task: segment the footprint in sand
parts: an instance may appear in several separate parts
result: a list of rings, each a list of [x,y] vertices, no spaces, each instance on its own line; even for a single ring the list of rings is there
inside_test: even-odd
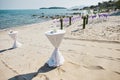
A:
[[[70,49],[69,49],[66,51],[75,51]]]
[[[40,80],[42,79],[43,80],[51,80],[48,78],[49,77],[44,74],[39,74],[36,76],[40,78]]]
[[[60,67],[57,68],[59,74],[64,73],[62,72],[67,72],[65,70]]]
[[[103,70],[105,69],[101,66],[82,66],[88,69],[95,70]]]
[[[101,58],[109,60],[115,60],[111,57],[103,56],[104,57],[100,56],[94,56],[97,58]]]
[[[115,58],[118,60],[120,60],[120,58]]]
[[[81,67],[80,66],[79,63],[71,62],[73,61],[68,61],[68,64],[72,67],[76,69]]]
[[[103,58],[105,57],[99,56],[94,56],[97,58]]]
[[[97,58],[101,58],[109,60],[118,61],[120,61],[120,58],[116,58],[116,59],[112,57],[102,56],[104,57],[98,56],[94,56]]]
[[[112,50],[112,48],[108,48],[106,49]]]
[[[19,73],[8,65],[5,61],[1,60],[1,61],[5,66],[6,67],[12,71],[13,72],[17,74],[19,74]]]
[[[120,61],[120,58],[116,58],[117,61]]]
[[[115,49],[118,51],[120,51],[120,49]]]
[[[80,65],[76,63],[70,61],[67,63],[69,63],[75,66],[80,67]]]
[[[106,59],[113,60],[115,59],[111,57],[106,57]]]
[[[120,75],[120,72],[114,71],[116,74]]]
[[[91,47],[96,47],[93,45],[91,45]]]
[[[81,46],[85,47],[87,45],[79,44],[72,44],[75,45]]]

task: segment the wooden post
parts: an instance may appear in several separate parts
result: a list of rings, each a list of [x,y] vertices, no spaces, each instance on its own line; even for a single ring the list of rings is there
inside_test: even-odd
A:
[[[69,25],[71,25],[71,19],[72,17],[70,15],[69,20]]]
[[[61,27],[60,25],[61,29],[60,27],[61,31],[63,28],[63,19],[61,17],[60,21]]]
[[[86,21],[86,16],[81,17],[83,18],[83,29],[85,29]]]

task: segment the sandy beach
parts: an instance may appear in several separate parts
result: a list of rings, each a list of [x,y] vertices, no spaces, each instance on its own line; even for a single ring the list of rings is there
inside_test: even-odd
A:
[[[6,30],[0,31],[0,80],[120,80],[120,16],[109,16],[108,18],[94,19],[95,20],[90,19],[88,25],[86,25],[86,29],[82,30],[82,21],[83,20],[72,23],[72,25],[63,29],[66,31],[66,32],[59,48],[61,52],[65,59],[65,61],[63,65],[59,67],[55,68],[50,68],[46,63],[47,61],[50,57],[54,49],[53,45],[50,42],[45,35],[45,32],[52,29],[50,26],[51,25],[53,21],[49,21],[41,23],[29,25],[21,27],[15,28],[11,28],[11,30],[15,30],[18,31],[18,41],[22,43],[22,46],[19,48],[11,49],[13,42],[13,41],[8,34],[9,30]]]

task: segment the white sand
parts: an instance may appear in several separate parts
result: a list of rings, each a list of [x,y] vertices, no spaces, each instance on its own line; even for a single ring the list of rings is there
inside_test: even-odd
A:
[[[54,48],[49,41],[45,35],[45,32],[51,29],[50,27],[51,23],[51,21],[46,22],[37,24],[30,25],[22,27],[16,28],[11,28],[11,29],[19,31],[18,37],[18,41],[22,43],[22,47],[10,50],[11,46],[12,48],[13,40],[8,36],[7,32],[9,31],[1,31],[0,34],[0,80],[52,80],[120,80],[120,16],[112,16],[114,17],[109,17],[109,19],[101,20],[103,19],[90,21],[85,30],[80,30],[82,26],[80,26],[82,21],[80,22],[73,23],[70,27],[66,28],[65,27],[66,33],[62,42],[60,46],[60,50],[65,59],[65,63],[61,66],[57,68],[53,69],[46,66],[45,64],[51,55]],[[72,33],[71,35],[71,31],[74,31]],[[73,30],[79,29],[76,31]]]

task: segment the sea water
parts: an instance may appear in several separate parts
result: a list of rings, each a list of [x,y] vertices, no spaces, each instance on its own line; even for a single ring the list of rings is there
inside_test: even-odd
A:
[[[74,13],[74,11],[72,11],[65,9],[39,9],[35,10],[0,10],[0,29],[3,29],[12,27],[16,27],[30,24],[43,22],[46,21],[50,20],[50,18],[42,18],[38,16],[44,16],[42,15],[47,16],[61,15],[65,15],[70,13]]]

